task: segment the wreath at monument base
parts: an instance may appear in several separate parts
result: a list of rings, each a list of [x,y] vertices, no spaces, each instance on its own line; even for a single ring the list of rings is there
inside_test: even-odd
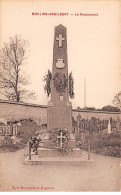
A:
[[[70,138],[68,131],[65,129],[60,129],[56,128],[49,131],[50,134],[49,139],[51,143],[53,149],[57,149],[59,153],[61,153],[63,155],[67,155],[69,150],[71,149],[68,147],[68,143]],[[62,132],[62,134],[64,138],[63,139],[63,143],[61,148],[60,145],[59,137],[61,134]]]

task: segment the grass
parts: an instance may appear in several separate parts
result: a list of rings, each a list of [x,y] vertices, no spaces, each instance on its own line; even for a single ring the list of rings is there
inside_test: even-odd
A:
[[[119,157],[120,159],[121,155],[120,146],[121,146],[120,141],[121,143],[121,132],[117,132],[119,131],[115,132],[114,132],[110,134],[106,133],[104,133],[92,134],[90,137],[91,151],[97,154],[100,154],[106,156]],[[87,142],[88,136],[86,138],[86,143],[84,147],[84,149],[88,150],[87,146]]]

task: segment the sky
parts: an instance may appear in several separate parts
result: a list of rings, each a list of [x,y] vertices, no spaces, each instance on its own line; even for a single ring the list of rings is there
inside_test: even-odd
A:
[[[100,108],[107,105],[111,105],[115,94],[119,91],[120,81],[119,68],[120,70],[120,16],[119,1],[70,1],[40,1],[38,0],[22,1],[13,0],[5,1],[0,0],[0,22],[1,28],[0,43],[1,49],[4,42],[9,42],[9,37],[16,35],[21,35],[23,39],[28,40],[30,45],[28,58],[23,70],[31,77],[31,85],[27,88],[35,91],[37,98],[36,100],[27,100],[28,103],[33,103],[42,105],[46,105],[49,99],[44,92],[44,87],[43,77],[48,69],[52,72],[53,54],[54,29],[57,25],[61,24],[67,28],[67,42],[68,64],[69,73],[71,70],[74,78],[74,86],[75,98],[71,101],[74,108],[79,107],[84,107],[84,79],[86,79],[86,106]],[[34,15],[31,14],[36,12],[37,13],[66,13],[66,16]],[[79,13],[91,13],[98,14],[98,16],[80,16]]]

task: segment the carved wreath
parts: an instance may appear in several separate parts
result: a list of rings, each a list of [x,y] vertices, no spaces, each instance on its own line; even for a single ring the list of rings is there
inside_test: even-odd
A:
[[[61,73],[56,73],[54,76],[53,81],[54,79],[54,85],[58,93],[59,92],[65,92],[65,87],[66,89],[68,78],[67,80],[65,74]]]

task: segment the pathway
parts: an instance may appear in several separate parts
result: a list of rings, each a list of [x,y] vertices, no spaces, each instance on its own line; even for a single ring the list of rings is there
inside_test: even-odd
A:
[[[28,165],[24,165],[23,162],[26,156],[27,152],[27,148],[14,152],[4,153],[0,153],[0,176],[2,176],[0,180],[0,191],[13,191],[11,190],[17,191],[17,190],[21,191],[25,191],[25,188],[36,188],[37,191],[53,191],[51,190],[58,191],[119,191],[119,169],[120,159],[116,158],[108,157],[92,154],[91,156],[95,161],[89,165],[75,166],[64,166],[48,165],[33,165],[35,166]]]

